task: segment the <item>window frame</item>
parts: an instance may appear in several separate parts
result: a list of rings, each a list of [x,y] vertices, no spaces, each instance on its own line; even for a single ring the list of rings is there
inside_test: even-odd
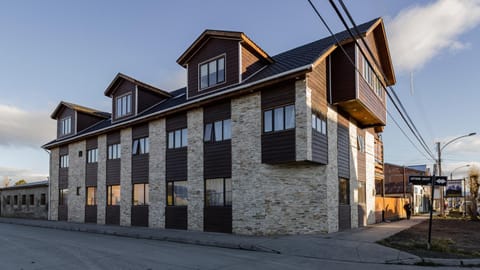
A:
[[[131,92],[129,92],[121,95],[115,98],[115,118],[118,119],[123,118],[129,116],[133,114],[133,100],[132,96],[133,96]],[[123,112],[123,106],[125,106],[125,112]],[[120,100],[120,105],[119,103]]]
[[[133,140],[132,143],[132,155],[139,155],[148,154],[149,152],[149,137],[147,136],[139,138]]]
[[[47,202],[46,197],[46,193],[41,193],[40,204],[41,205],[46,205]]]
[[[86,206],[96,206],[97,204],[97,186],[90,186],[86,187]],[[92,205],[89,201],[89,190],[92,189],[93,189],[93,203]]]
[[[350,179],[344,178],[339,178],[339,204],[342,205],[350,205]],[[345,192],[346,202],[343,201],[342,190],[342,183],[344,183],[346,188]]]
[[[232,178],[230,177],[221,177],[217,178],[205,178],[204,181],[204,191],[205,189],[204,196],[204,207],[232,207],[232,202],[233,204],[232,197],[232,190],[233,192],[232,185]],[[207,199],[208,195],[207,188],[207,181],[212,180],[219,180],[221,179],[222,181],[223,190],[222,193],[223,201],[222,205],[208,205],[208,201]],[[229,193],[230,193],[229,197],[230,199],[231,200],[227,201],[227,180],[231,181],[230,182],[230,188]]]
[[[91,164],[94,163],[98,163],[98,148],[87,149],[87,163]]]
[[[35,204],[35,198],[34,194],[29,194],[29,203],[30,201],[29,205],[31,206],[34,206]]]
[[[107,160],[111,160],[120,159],[121,157],[121,144],[119,143],[113,143],[115,144],[111,144],[107,145]],[[112,151],[109,150],[112,149]]]
[[[106,187],[107,195],[107,206],[120,206],[121,202],[121,185],[117,184],[118,185],[107,185]],[[118,204],[112,204],[113,198],[112,194],[113,187],[118,187],[119,191],[119,200]]]
[[[296,128],[296,111],[295,104],[293,103],[288,103],[290,104],[286,104],[279,106],[272,107],[265,109],[262,110],[262,134],[269,134],[286,131],[293,130],[297,129]],[[286,122],[287,116],[286,111],[287,111],[286,107],[293,107],[293,114],[294,118],[293,119],[293,126],[288,128],[286,128],[287,120]],[[275,111],[279,110],[280,108],[282,111],[282,128],[280,129],[276,129],[276,123],[275,117],[276,119]],[[265,130],[266,127],[265,116],[269,111],[271,115],[271,121],[268,126],[272,128],[268,131]]]
[[[133,184],[132,185],[132,206],[147,206],[150,204],[149,197],[149,183],[135,183]],[[135,186],[138,185],[143,185],[143,203],[135,203]]]
[[[225,84],[226,82],[226,53],[219,55],[204,61],[198,64],[198,90],[201,91],[220,85]],[[215,83],[213,84],[210,83],[210,64],[215,61],[216,74]],[[202,67],[203,67],[206,66],[207,78],[206,86],[202,87]],[[222,58],[223,60],[223,80],[219,82],[219,62]]]
[[[177,181],[167,181],[166,184],[166,206],[169,207],[187,207],[189,203],[188,188],[188,181],[186,180],[179,180],[181,181],[175,180]],[[177,183],[180,182],[185,183],[186,193],[186,204],[177,205],[176,202],[176,196],[177,198],[175,191],[175,183]],[[171,202],[169,202],[169,185],[171,185],[171,192],[172,190],[171,198]]]
[[[322,135],[327,136],[328,132],[327,121],[326,117],[320,114],[320,117],[319,114],[312,112],[312,118],[311,120],[312,130]],[[320,128],[317,126],[320,125]]]
[[[207,143],[217,143],[225,141],[231,140],[231,118],[226,118],[228,119],[219,120],[211,122],[204,124],[204,142]],[[226,132],[224,131],[228,130],[225,124],[227,121],[229,124],[229,136],[227,139],[225,136]],[[219,127],[220,131],[219,135],[220,135],[221,138],[217,138],[217,123],[220,123]],[[209,138],[207,138],[207,131],[209,131]],[[206,127],[210,127],[210,131],[208,128]]]
[[[65,155],[60,155],[60,163],[59,165],[61,169],[64,169],[69,168],[69,155],[67,154]]]
[[[68,201],[68,188],[64,189],[59,189],[59,196],[58,205],[61,206],[66,206]]]
[[[70,116],[69,116],[62,118],[60,121],[60,135],[62,136],[67,135],[72,133],[72,117]]]
[[[188,128],[186,127],[182,128],[168,131],[166,135],[167,139],[167,149],[178,149],[186,147],[188,147]],[[177,144],[177,134],[179,134],[179,138],[180,142],[178,142],[178,147]],[[183,138],[186,137],[185,139]]]
[[[357,135],[357,148],[358,152],[363,153],[367,152],[366,151],[365,146],[365,137],[362,135]]]

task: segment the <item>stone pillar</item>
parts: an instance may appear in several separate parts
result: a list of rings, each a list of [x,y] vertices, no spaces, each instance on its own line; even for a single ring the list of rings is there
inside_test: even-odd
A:
[[[337,142],[338,116],[336,111],[328,106],[327,111],[327,124],[328,146],[328,163],[326,171],[327,177],[327,198],[326,202],[328,206],[327,208],[328,214],[328,232],[333,232],[338,231],[338,221],[339,189],[338,166],[338,151]]]
[[[296,160],[299,161],[312,160],[312,128],[310,119],[312,114],[311,109],[312,102],[311,97],[311,89],[306,87],[306,79],[296,81],[295,86],[295,112],[296,116],[295,123],[296,128],[295,132],[296,154]]]
[[[121,198],[120,203],[120,226],[131,226],[131,216],[132,194],[131,166],[132,153],[131,149],[132,145],[132,132],[131,128],[126,128],[121,130],[121,165],[120,178],[121,190],[120,194]]]
[[[166,145],[165,118],[153,121],[149,123],[149,140],[150,144],[149,161],[149,197],[150,201],[149,212],[149,226],[156,228],[165,228],[165,214],[166,182],[165,175]]]
[[[107,194],[106,189],[106,171],[107,149],[107,135],[100,135],[98,138],[98,153],[97,186],[97,224],[105,224],[106,208],[106,198]]]
[[[203,161],[203,108],[198,108],[193,110],[188,111],[187,116],[188,138],[188,173],[187,171],[188,179],[187,183],[188,187],[188,230],[196,230],[203,231],[204,190]]]
[[[259,229],[266,218],[265,201],[263,194],[263,185],[259,178],[261,163],[261,96],[259,91],[255,93],[232,99],[231,104],[232,137],[231,141],[232,147],[232,227],[233,233],[242,234],[257,234]]]
[[[86,196],[85,185],[86,163],[86,140],[69,144],[69,157],[68,180],[68,217],[68,221],[75,222],[79,222],[83,223],[85,220],[85,214]]]
[[[59,168],[60,164],[59,148],[55,148],[50,150],[50,165],[49,188],[49,196],[48,200],[49,214],[48,220],[58,220],[58,212],[59,180]]]
[[[357,155],[358,157],[357,133],[357,126],[350,121],[349,127],[350,141],[350,191],[351,220],[351,228],[358,228],[358,160]]]
[[[365,134],[365,139],[366,161],[366,202],[367,220],[367,224],[374,224],[375,222],[375,162],[375,155],[374,148],[375,150],[374,144],[375,138],[374,140],[374,135],[367,130]]]

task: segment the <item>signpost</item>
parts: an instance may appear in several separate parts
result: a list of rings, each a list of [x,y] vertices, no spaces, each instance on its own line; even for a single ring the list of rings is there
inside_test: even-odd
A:
[[[409,183],[415,185],[431,185],[431,193],[430,213],[429,226],[428,239],[427,248],[430,249],[431,247],[431,242],[432,220],[433,212],[434,190],[434,186],[446,186],[447,184],[447,177],[445,176],[424,176],[419,175],[415,176],[409,176]]]

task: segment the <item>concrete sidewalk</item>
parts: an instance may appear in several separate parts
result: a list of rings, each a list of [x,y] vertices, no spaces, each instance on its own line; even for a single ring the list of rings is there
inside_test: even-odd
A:
[[[165,241],[189,244],[211,246],[225,248],[275,253],[287,255],[337,261],[388,264],[413,264],[421,262],[430,262],[447,265],[480,265],[480,260],[449,260],[421,258],[411,254],[377,244],[375,242],[422,222],[427,217],[414,217],[410,220],[403,220],[395,222],[377,224],[362,228],[328,234],[280,236],[261,237],[192,231],[157,229],[138,227],[126,227],[107,225],[76,223],[57,221],[36,220],[5,218],[0,218],[0,222],[14,224],[65,230],[86,232]]]

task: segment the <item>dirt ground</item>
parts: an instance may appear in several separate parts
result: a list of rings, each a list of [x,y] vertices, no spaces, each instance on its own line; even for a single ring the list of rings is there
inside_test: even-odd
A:
[[[432,226],[432,249],[427,251],[428,228],[429,224],[428,220],[383,240],[378,243],[408,252],[422,257],[443,258],[480,258],[480,221],[472,221],[463,219],[443,218],[434,218]]]

